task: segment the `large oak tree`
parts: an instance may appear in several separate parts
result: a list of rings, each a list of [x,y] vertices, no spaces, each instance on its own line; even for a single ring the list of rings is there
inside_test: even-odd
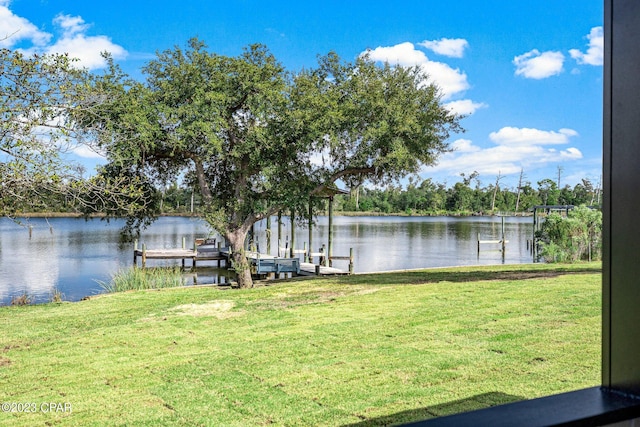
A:
[[[460,131],[459,118],[442,105],[439,90],[420,69],[376,65],[364,55],[353,62],[343,62],[334,54],[320,57],[317,68],[289,73],[263,45],[251,45],[237,58],[210,53],[201,41],[192,39],[186,48],[177,47],[160,53],[144,67],[145,81],[133,81],[112,64],[107,73],[93,76],[85,97],[94,101],[90,114],[81,114],[75,119],[86,130],[86,139],[108,154],[110,174],[165,182],[180,177],[198,187],[206,208],[206,218],[210,225],[224,236],[231,247],[240,287],[253,286],[245,254],[245,241],[252,224],[283,209],[304,212],[310,197],[339,182],[388,182],[419,171],[422,166],[434,164],[440,154],[448,150],[447,140],[451,132]]]

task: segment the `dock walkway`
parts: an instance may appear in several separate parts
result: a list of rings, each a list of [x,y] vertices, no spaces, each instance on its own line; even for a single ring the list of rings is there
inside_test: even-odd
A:
[[[136,245],[133,252],[133,265],[138,266],[138,258],[140,258],[142,267],[146,267],[147,260],[178,259],[182,260],[182,265],[184,269],[186,260],[191,260],[191,268],[195,268],[200,261],[217,261],[220,267],[220,261],[225,261],[226,266],[230,267],[229,256],[229,248],[212,245],[200,245],[192,249],[179,248],[171,249],[147,249],[144,244],[140,250]],[[278,257],[249,250],[246,255],[256,273],[262,275],[268,273],[291,273],[302,276],[310,276],[345,275],[351,273],[336,268],[305,262],[301,262],[296,258]]]

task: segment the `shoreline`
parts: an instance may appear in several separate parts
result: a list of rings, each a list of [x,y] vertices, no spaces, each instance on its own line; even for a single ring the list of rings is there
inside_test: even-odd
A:
[[[457,218],[472,217],[530,217],[534,215],[530,212],[512,213],[514,212],[488,214],[490,213],[471,213],[467,214],[457,213],[425,214],[409,214],[401,212],[393,213],[385,213],[372,211],[370,212],[348,211],[342,212],[334,212],[334,216],[353,217],[415,217],[419,218],[424,217],[453,217]],[[6,218],[115,218],[103,213],[98,213],[86,214],[70,212],[32,212],[28,213],[20,213],[10,216],[3,216]],[[186,217],[201,218],[202,216],[197,213],[165,213],[157,215],[160,217]],[[327,216],[329,212],[321,211],[319,215]],[[125,217],[116,217],[120,219]]]

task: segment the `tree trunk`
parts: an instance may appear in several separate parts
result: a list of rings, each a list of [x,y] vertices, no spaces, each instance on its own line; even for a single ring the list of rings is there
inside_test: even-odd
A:
[[[226,238],[230,246],[232,252],[231,259],[232,266],[236,273],[238,286],[241,288],[253,288],[253,283],[249,263],[246,257],[244,245],[248,232],[242,229],[237,230],[226,233]]]

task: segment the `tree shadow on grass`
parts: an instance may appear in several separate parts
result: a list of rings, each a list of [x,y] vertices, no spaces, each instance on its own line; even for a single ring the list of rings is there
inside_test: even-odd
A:
[[[498,392],[490,392],[455,401],[429,407],[419,408],[401,412],[381,417],[368,419],[355,423],[346,425],[345,427],[363,427],[386,426],[400,425],[429,419],[437,417],[461,413],[524,400],[524,397],[516,396]]]
[[[436,268],[417,271],[403,271],[383,273],[360,274],[340,277],[340,283],[356,285],[390,285],[436,283],[445,281],[458,283],[476,281],[507,280],[522,280],[540,278],[550,278],[572,274],[596,274],[601,273],[601,267],[590,264],[582,266],[560,266],[552,268],[531,266],[527,267],[515,267],[511,269],[500,266],[475,268],[457,268],[453,270],[440,269]]]

